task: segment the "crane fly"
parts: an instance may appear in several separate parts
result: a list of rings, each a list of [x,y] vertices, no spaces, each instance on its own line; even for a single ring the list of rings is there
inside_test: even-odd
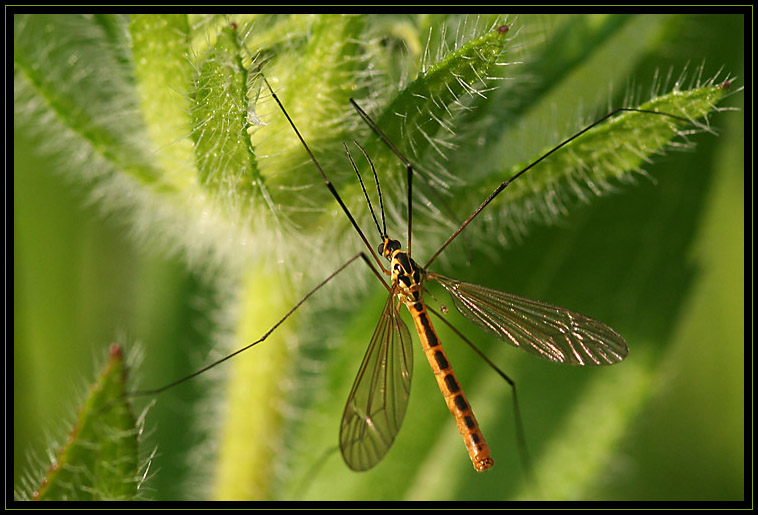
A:
[[[400,316],[400,307],[404,304],[410,313],[427,360],[476,470],[483,471],[493,467],[494,460],[474,414],[436,333],[423,297],[426,280],[434,280],[450,293],[456,308],[468,319],[499,338],[543,359],[574,365],[608,365],[620,362],[629,354],[627,344],[619,334],[603,323],[578,313],[542,302],[456,280],[428,271],[428,267],[447,246],[489,202],[512,181],[532,167],[536,162],[506,181],[460,226],[422,268],[411,256],[413,166],[355,100],[349,100],[360,116],[406,167],[408,203],[408,250],[403,250],[399,241],[388,237],[378,177],[374,166],[365,150],[356,144],[371,165],[380,201],[381,227],[374,211],[363,181],[347,146],[345,150],[359,181],[381,240],[376,253],[323,170],[268,81],[263,77],[264,82],[335,198],[360,236],[382,273],[390,277],[390,284],[386,283],[365,253],[361,253],[348,262],[345,266],[360,256],[388,289],[389,295],[348,397],[340,427],[340,449],[347,466],[356,471],[368,470],[377,464],[389,450],[402,424],[410,394],[413,360],[410,332]],[[388,269],[381,264],[380,256],[389,262]],[[504,376],[513,388],[513,381]]]
[[[375,213],[364,183],[347,145],[345,151],[358,178],[380,238],[378,248],[374,249],[329,179],[266,78],[260,76],[331,193],[368,250],[356,254],[313,288],[258,340],[191,374],[157,389],[133,392],[129,395],[154,395],[186,381],[228,360],[265,340],[307,300],[354,262],[362,260],[387,288],[388,297],[349,394],[342,417],[339,436],[340,449],[345,462],[353,470],[359,471],[371,469],[386,455],[401,427],[408,404],[413,367],[413,356],[410,331],[400,316],[400,307],[405,304],[411,316],[423,349],[444,399],[462,437],[474,468],[479,472],[491,468],[494,462],[484,436],[438,337],[429,314],[435,315],[468,344],[509,383],[513,391],[518,435],[523,438],[514,381],[501,371],[449,322],[424,302],[427,281],[435,281],[450,294],[455,308],[466,318],[490,334],[541,359],[578,366],[603,366],[618,363],[628,356],[628,347],[622,336],[602,322],[562,307],[446,277],[428,270],[431,264],[486,206],[515,180],[576,138],[621,112],[636,112],[665,116],[678,121],[690,122],[685,118],[663,112],[633,108],[617,108],[559,144],[499,185],[448,238],[422,267],[411,256],[413,166],[355,100],[349,99],[356,112],[407,169],[407,243],[404,251],[399,241],[388,236],[380,185],[374,165],[366,151],[356,142],[371,167],[380,203],[381,225]],[[507,31],[507,25],[496,30]],[[386,268],[381,258],[390,264]]]

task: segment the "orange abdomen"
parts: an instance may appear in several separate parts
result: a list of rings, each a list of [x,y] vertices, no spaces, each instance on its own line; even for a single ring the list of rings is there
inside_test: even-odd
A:
[[[406,303],[412,315],[423,349],[436,378],[439,387],[450,411],[456,421],[457,426],[467,448],[474,468],[478,471],[486,470],[494,464],[489,448],[480,430],[476,419],[443,349],[432,325],[423,302]]]

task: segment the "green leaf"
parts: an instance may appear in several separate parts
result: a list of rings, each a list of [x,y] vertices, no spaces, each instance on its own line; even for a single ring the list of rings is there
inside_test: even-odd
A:
[[[134,71],[140,102],[141,111],[151,139],[157,145],[157,156],[166,174],[178,189],[186,189],[194,183],[192,174],[180,164],[190,161],[192,156],[192,143],[186,136],[192,126],[189,117],[190,105],[186,93],[191,85],[192,71],[191,63],[186,56],[190,31],[187,15],[179,14],[162,15],[132,15],[129,20],[129,32],[131,36],[131,57],[134,63]]]
[[[141,184],[152,186],[159,180],[160,172],[151,162],[139,140],[144,137],[138,118],[134,116],[135,97],[126,64],[123,60],[123,39],[119,51],[101,52],[100,47],[110,45],[113,32],[112,22],[117,25],[124,20],[87,16],[62,17],[44,14],[14,16],[14,79],[16,86],[16,109],[30,109],[24,116],[34,115],[34,110],[43,115],[45,123],[59,123],[64,134],[59,137],[76,139],[83,150]],[[132,115],[114,119],[111,112],[115,107],[120,112],[133,109]],[[46,47],[40,44],[40,33],[57,43]],[[82,171],[83,175],[103,175],[105,170]],[[88,84],[87,88],[76,87],[82,83]],[[99,95],[89,95],[93,91],[98,91]],[[111,21],[105,25],[101,24],[106,19]]]
[[[200,72],[196,79],[193,93],[192,128],[200,184],[216,195],[220,195],[229,207],[250,203],[254,187],[260,180],[255,159],[246,131],[248,126],[247,115],[247,74],[242,65],[241,52],[236,27],[227,27],[222,30],[213,46],[201,57]]]
[[[110,348],[110,357],[97,381],[93,384],[65,446],[58,451],[57,456],[38,489],[32,497],[36,500],[131,500],[136,499],[141,481],[138,471],[138,429],[131,408],[124,395],[126,391],[126,370],[122,351],[116,344]]]
[[[434,138],[442,127],[442,122],[465,94],[476,94],[484,96],[476,86],[495,73],[508,43],[509,27],[503,24],[464,44],[458,49],[447,54],[441,61],[430,66],[396,96],[377,117],[377,124],[386,132],[396,137],[399,147],[407,153],[411,150],[416,158],[423,158],[429,145],[434,146]]]

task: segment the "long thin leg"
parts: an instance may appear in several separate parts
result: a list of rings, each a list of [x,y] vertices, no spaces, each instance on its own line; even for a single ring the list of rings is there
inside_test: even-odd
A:
[[[346,268],[360,257],[365,262],[376,276],[381,280],[385,287],[389,290],[389,286],[384,279],[381,273],[379,273],[365,253],[361,252],[350,259],[310,291],[298,302],[275,324],[259,339],[232,353],[184,377],[159,388],[132,392],[127,392],[126,397],[132,397],[154,395],[165,391],[189,380],[215,367],[237,355],[264,341],[286,320],[304,303],[313,295]]]
[[[467,338],[445,318],[431,307],[426,306],[427,310],[434,314],[477,353],[485,362],[509,384],[512,389],[514,405],[514,416],[516,428],[516,434],[521,460],[527,475],[531,475],[531,464],[526,444],[525,434],[523,426],[523,422],[520,411],[515,381],[506,374],[488,358]]]
[[[272,96],[280,108],[308,154],[310,158],[320,173],[324,181],[326,186],[338,203],[344,212],[383,272],[388,273],[364,234],[341,198],[334,186],[328,178],[297,128],[279,99],[265,77],[261,74],[262,79],[271,93]]]
[[[438,256],[463,230],[488,204],[508,186],[514,181],[542,161],[578,137],[612,117],[621,112],[632,112],[645,113],[665,116],[679,120],[689,122],[689,119],[667,113],[656,111],[631,108],[617,108],[572,136],[563,141],[520,171],[499,185],[485,200],[442,245],[423,267],[427,269],[430,265]]]

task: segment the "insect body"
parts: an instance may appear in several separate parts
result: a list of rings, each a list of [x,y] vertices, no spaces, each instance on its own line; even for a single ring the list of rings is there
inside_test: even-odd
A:
[[[393,282],[399,291],[398,295],[411,313],[425,354],[432,369],[439,387],[450,411],[456,421],[457,426],[466,446],[475,469],[481,471],[490,468],[494,463],[487,444],[462,389],[437,336],[422,298],[422,282],[427,273],[418,266],[408,254],[401,250],[399,241],[387,239],[380,247],[380,253],[390,260]]]
[[[462,436],[475,469],[482,472],[494,464],[489,448],[432,324],[423,299],[423,281],[427,274],[401,247],[400,243],[385,236],[378,253],[390,261],[392,284],[390,295],[352,390],[344,413],[340,438],[340,445],[347,464],[355,470],[365,470],[376,464],[388,450],[402,421],[408,397],[412,370],[412,352],[409,333],[399,316],[395,298],[407,307],[413,318],[422,346],[444,398]],[[374,355],[386,358],[376,360]]]

